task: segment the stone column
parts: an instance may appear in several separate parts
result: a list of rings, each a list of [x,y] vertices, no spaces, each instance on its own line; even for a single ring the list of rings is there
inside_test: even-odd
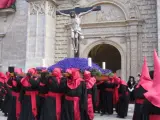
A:
[[[127,55],[126,54],[127,58],[126,61],[127,59],[127,66],[126,64],[127,67],[125,72],[127,73],[126,78],[124,79],[128,80],[128,79],[131,74],[130,70],[131,71],[130,57],[130,52],[131,54],[130,49],[131,46],[129,45],[131,44],[130,42],[130,38],[127,33],[126,40],[127,52],[126,51]]]
[[[55,38],[56,20],[56,5],[55,1],[51,0],[29,0],[28,19],[28,35],[27,35],[26,60],[25,70],[32,67],[47,66],[54,64],[54,56],[55,42]]]
[[[158,32],[158,54],[160,57],[160,0],[157,0],[157,18]]]
[[[139,53],[138,49],[137,45],[138,47],[138,25],[137,27],[138,23],[139,22],[134,21],[130,21],[129,26],[130,26],[129,30],[130,34],[129,32],[130,40],[130,57],[129,55],[130,59],[130,66],[131,64],[130,69],[130,75],[136,77],[139,71],[138,70],[138,55],[139,57],[138,53],[139,55],[138,51]]]

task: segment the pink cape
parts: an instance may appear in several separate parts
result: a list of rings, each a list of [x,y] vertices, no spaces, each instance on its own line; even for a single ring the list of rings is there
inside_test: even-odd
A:
[[[72,73],[71,71],[72,75],[72,79],[71,80],[67,80],[67,86],[71,89],[75,89],[80,85],[81,81],[83,81],[81,77],[78,69],[71,68],[73,69],[71,69]]]
[[[149,72],[148,66],[147,63],[146,57],[144,57],[144,62],[142,68],[141,74],[140,81],[137,86],[136,88],[139,88],[141,85],[147,92],[152,86],[152,84],[153,82],[150,77]]]
[[[148,92],[144,94],[145,98],[155,106],[159,108],[160,108],[160,61],[156,52],[156,50],[154,50],[154,75],[152,88],[151,89],[150,88]]]
[[[3,9],[8,8],[15,3],[15,0],[0,0],[0,9]]]

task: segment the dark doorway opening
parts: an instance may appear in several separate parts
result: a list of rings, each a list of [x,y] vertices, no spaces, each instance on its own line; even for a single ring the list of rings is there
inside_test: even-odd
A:
[[[109,69],[113,71],[113,72],[117,72],[116,71],[121,69],[121,56],[119,50],[113,46],[108,44],[101,44],[97,45],[91,49],[91,51],[89,53],[88,57],[91,57],[93,62],[98,64],[98,65],[102,67],[102,62],[106,62],[106,69]]]

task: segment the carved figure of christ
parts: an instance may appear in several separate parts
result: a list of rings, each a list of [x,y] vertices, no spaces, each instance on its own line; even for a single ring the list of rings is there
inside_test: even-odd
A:
[[[77,7],[73,9],[65,10],[57,11],[56,14],[59,15],[63,15],[71,18],[71,35],[73,47],[76,54],[77,54],[77,53],[79,50],[79,41],[85,38],[84,37],[82,34],[81,29],[80,23],[81,25],[81,17],[93,11],[97,11],[101,10],[101,7],[99,6],[95,6],[97,7],[93,7],[81,8]],[[76,57],[78,56],[76,55],[75,55]]]

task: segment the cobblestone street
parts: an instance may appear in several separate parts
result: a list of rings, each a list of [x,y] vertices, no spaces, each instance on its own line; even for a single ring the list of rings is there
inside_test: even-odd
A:
[[[100,116],[98,113],[97,115],[96,113],[95,118],[94,120],[124,120],[122,119],[118,118],[117,119],[116,114],[108,116],[109,115]],[[134,107],[133,103],[132,105],[129,106],[129,109],[127,118],[124,119],[126,120],[132,120],[133,113]],[[7,120],[7,118],[2,115],[2,112],[0,115],[0,120]]]

